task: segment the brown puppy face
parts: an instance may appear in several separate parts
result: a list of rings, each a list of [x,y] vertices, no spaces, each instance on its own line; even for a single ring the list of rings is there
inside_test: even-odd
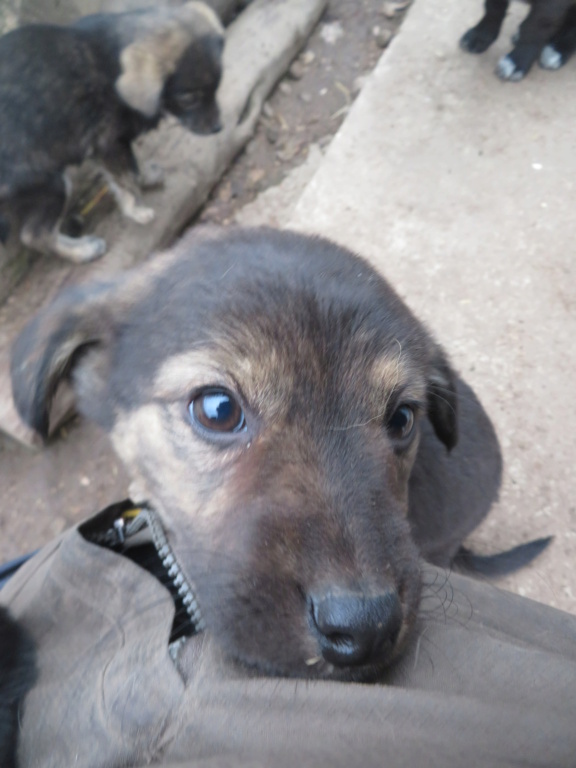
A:
[[[236,231],[184,241],[171,253],[111,285],[69,294],[26,330],[13,351],[14,396],[24,418],[45,433],[51,392],[62,377],[71,374],[81,412],[106,428],[145,500],[160,513],[171,543],[195,589],[206,626],[228,656],[270,674],[370,680],[397,654],[414,620],[420,592],[419,558],[406,520],[408,481],[417,450],[420,420],[429,417],[440,440],[451,448],[456,439],[455,398],[451,371],[440,350],[391,289],[364,261],[326,241],[271,230]]]

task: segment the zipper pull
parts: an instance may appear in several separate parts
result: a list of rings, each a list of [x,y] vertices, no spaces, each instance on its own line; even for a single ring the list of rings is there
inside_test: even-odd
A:
[[[125,532],[125,520],[121,517],[114,521],[113,525],[113,529],[116,536],[116,540],[115,545],[123,545],[126,539]]]

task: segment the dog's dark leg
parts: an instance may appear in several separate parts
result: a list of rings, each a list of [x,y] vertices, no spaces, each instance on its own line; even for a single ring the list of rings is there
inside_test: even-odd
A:
[[[59,231],[71,187],[66,177],[58,175],[49,178],[43,183],[21,195],[18,205],[23,223],[20,234],[21,242],[31,249],[44,253],[53,253],[75,263],[83,263],[91,261],[103,255],[106,249],[105,241],[100,238],[92,236],[73,238],[64,235]]]
[[[483,53],[497,39],[509,5],[509,0],[486,0],[485,5],[485,15],[477,25],[466,32],[460,40],[460,45],[462,49],[472,53]]]
[[[152,208],[139,205],[134,194],[119,183],[118,178],[132,176],[142,188],[149,188],[157,186],[163,182],[163,175],[159,167],[151,165],[142,172],[129,142],[125,141],[117,143],[107,154],[103,161],[104,166],[103,173],[108,187],[123,215],[128,218],[140,224],[147,224],[154,219],[155,213]]]
[[[501,58],[496,69],[496,73],[501,79],[516,82],[523,78],[537,59],[543,48],[552,37],[562,23],[568,9],[572,5],[572,0],[545,0],[533,4],[529,14],[520,26],[518,40],[513,50],[507,55]]]
[[[560,28],[554,35],[542,51],[540,58],[540,64],[543,68],[548,69],[555,70],[564,65],[576,50],[576,5],[573,5],[568,11]]]

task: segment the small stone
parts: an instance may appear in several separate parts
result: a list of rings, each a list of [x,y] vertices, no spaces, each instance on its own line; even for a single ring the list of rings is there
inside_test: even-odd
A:
[[[383,7],[383,14],[388,18],[393,18],[405,10],[410,4],[412,0],[386,0]]]
[[[312,98],[311,94],[307,92],[304,92],[300,94],[300,100],[307,104],[311,103],[312,99]]]
[[[265,173],[264,169],[260,168],[256,168],[251,171],[248,175],[248,179],[251,186],[255,186],[265,177]]]
[[[301,147],[299,143],[293,142],[288,142],[286,145],[276,152],[276,158],[282,162],[288,162],[294,159],[299,152]]]
[[[304,66],[309,66],[315,59],[315,53],[309,49],[300,55],[299,59]]]
[[[300,80],[304,75],[306,71],[304,65],[299,61],[297,60],[293,62],[288,71],[288,75],[291,79],[296,80]]]
[[[282,94],[286,95],[290,95],[292,92],[292,87],[288,82],[284,81],[282,81],[279,86],[279,89]]]
[[[375,41],[379,48],[383,49],[387,47],[391,40],[393,36],[393,32],[386,28],[382,29],[378,27],[374,27],[373,33]]]
[[[320,31],[320,36],[324,42],[330,45],[333,45],[343,36],[344,32],[340,21],[334,21],[323,25]]]

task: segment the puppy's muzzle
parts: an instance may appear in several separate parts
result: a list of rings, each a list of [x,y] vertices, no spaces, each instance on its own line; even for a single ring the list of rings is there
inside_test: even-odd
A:
[[[374,596],[368,596],[360,592],[340,591],[332,590],[322,593],[316,593],[310,596],[310,608],[312,628],[318,639],[323,658],[328,662],[339,667],[358,666],[380,662],[390,656],[400,632],[402,621],[402,611],[399,599],[395,591],[391,589]]]
[[[223,126],[220,110],[215,102],[211,105],[206,105],[201,109],[195,108],[184,112],[179,115],[180,122],[189,130],[198,135],[208,136],[220,132]]]

